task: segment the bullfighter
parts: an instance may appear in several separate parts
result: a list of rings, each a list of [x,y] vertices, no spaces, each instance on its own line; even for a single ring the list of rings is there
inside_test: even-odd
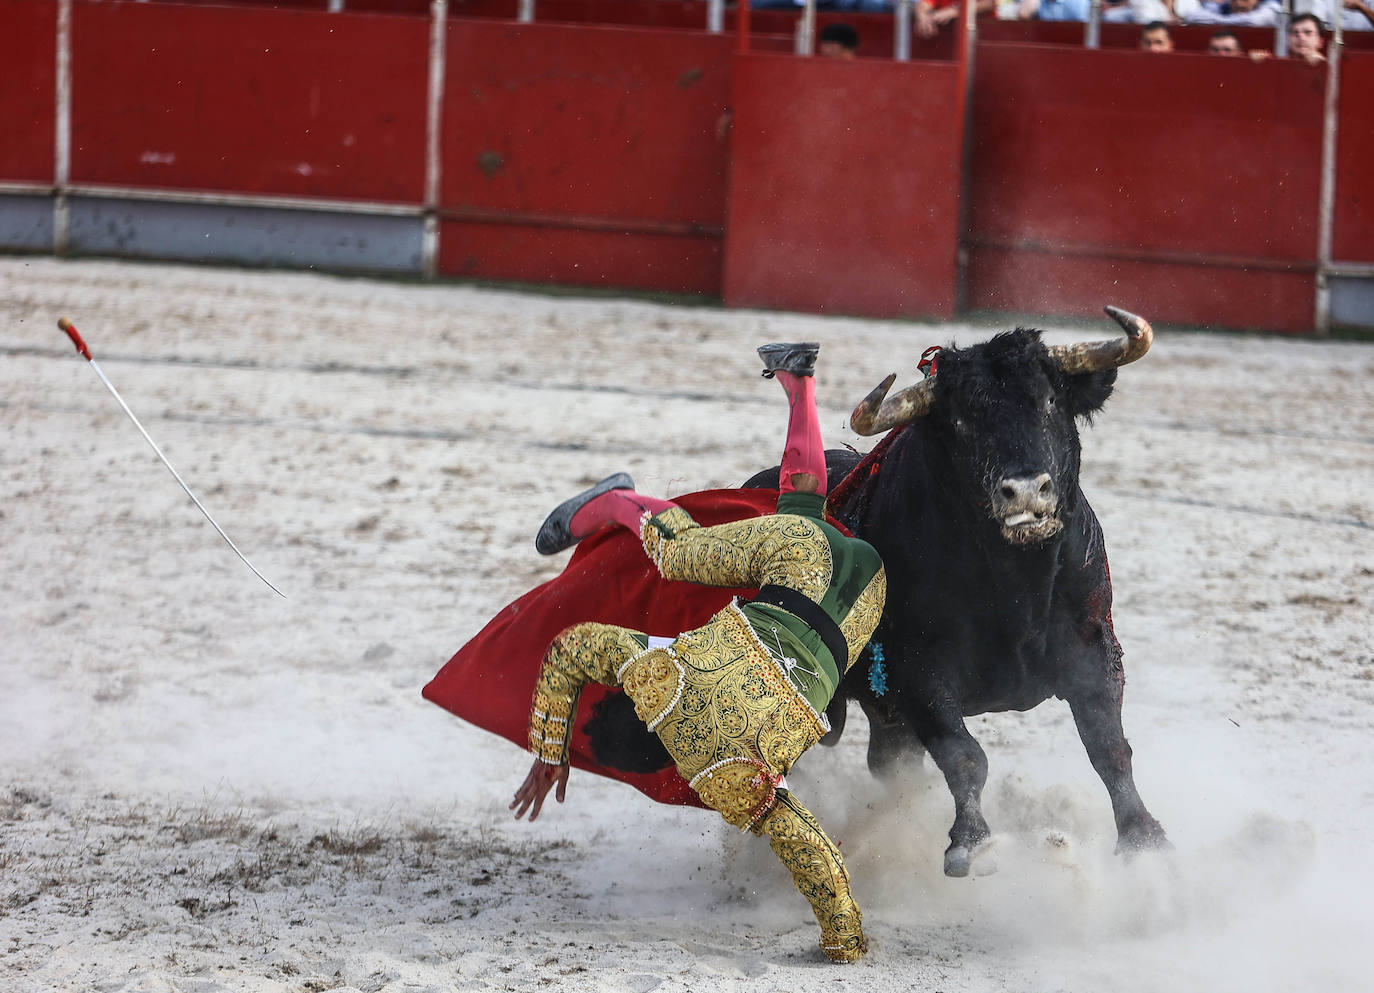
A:
[[[538,532],[536,548],[545,555],[564,550],[606,526],[631,528],[664,578],[714,586],[758,588],[752,600],[731,602],[702,626],[667,640],[609,624],[579,623],[556,636],[543,659],[532,700],[528,744],[536,759],[510,806],[535,820],[551,787],[561,803],[567,791],[569,737],[582,687],[590,681],[623,688],[648,730],[655,732],[694,791],[732,825],[770,839],[771,848],[790,872],[821,926],[821,950],[835,962],[854,962],[867,950],[860,913],[841,854],[808,810],[787,787],[784,777],[801,754],[830,729],[823,712],[850,664],[859,657],[882,613],[886,587],[882,560],[870,544],[841,532],[825,520],[826,467],[813,385],[818,344],[763,345],[764,377],[776,378],[788,396],[789,418],[776,513],[702,528],[679,505],[637,493],[628,474],[611,476],[557,507]]]

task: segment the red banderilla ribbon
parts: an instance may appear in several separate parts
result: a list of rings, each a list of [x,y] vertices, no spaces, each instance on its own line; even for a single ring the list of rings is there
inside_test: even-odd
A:
[[[154,441],[92,356],[87,345],[76,328],[66,317],[58,320],[58,327],[66,333],[76,347],[77,352],[85,358],[157,455],[196,506],[234,552],[254,574],[280,596],[286,598],[284,594],[261,574],[243,554],[209,513]]]

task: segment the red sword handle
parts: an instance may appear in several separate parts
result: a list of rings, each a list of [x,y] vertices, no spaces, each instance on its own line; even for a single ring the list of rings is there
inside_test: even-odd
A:
[[[77,352],[89,361],[93,360],[89,349],[75,326],[67,318],[63,317],[58,320],[58,327],[66,333],[76,347]]]

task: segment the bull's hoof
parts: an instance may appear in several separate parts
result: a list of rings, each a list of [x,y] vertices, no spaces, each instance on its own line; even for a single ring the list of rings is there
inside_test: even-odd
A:
[[[985,855],[991,847],[990,837],[971,846],[953,844],[944,853],[944,875],[953,878],[964,878],[969,876],[975,862]],[[995,867],[980,867],[979,875],[988,875],[995,871]]]
[[[1170,840],[1161,834],[1161,835],[1147,839],[1128,842],[1124,840],[1119,840],[1116,849],[1116,854],[1128,861],[1136,856],[1151,852],[1168,852],[1174,850],[1174,846]]]
[[[1171,851],[1174,847],[1160,824],[1151,817],[1140,821],[1119,833],[1117,845],[1115,850],[1117,854],[1128,858],[1136,853],[1148,851]]]

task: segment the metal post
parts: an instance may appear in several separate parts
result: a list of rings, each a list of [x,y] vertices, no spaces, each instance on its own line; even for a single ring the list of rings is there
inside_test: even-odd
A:
[[[56,49],[56,111],[55,134],[53,241],[54,255],[63,256],[67,253],[69,237],[69,216],[68,187],[70,179],[71,119],[71,62],[72,0],[59,0],[58,7]]]
[[[1092,0],[1089,11],[1089,16],[1086,27],[1084,44],[1087,49],[1100,49],[1100,37],[1102,17],[1102,0]]]
[[[966,312],[968,303],[968,244],[969,230],[968,209],[973,140],[972,130],[977,28],[977,13],[975,0],[964,0],[957,35],[958,82],[962,136],[959,169],[959,188],[957,210],[955,309],[957,314]]]
[[[1318,260],[1315,301],[1314,330],[1318,335],[1327,336],[1330,331],[1330,285],[1334,215],[1336,160],[1341,56],[1343,49],[1343,8],[1336,6],[1332,35],[1328,44],[1326,90],[1325,88],[1319,207]]]
[[[816,0],[806,0],[796,25],[794,50],[795,54],[809,56],[814,53],[814,39]]]
[[[422,262],[426,278],[433,278],[437,273],[439,246],[438,216],[441,169],[441,139],[442,109],[446,70],[447,0],[431,0],[431,29],[429,43],[429,66],[426,117],[426,147],[423,232],[422,237]]]
[[[897,0],[894,6],[894,60],[899,61],[909,61],[911,57],[912,11],[913,0]]]
[[[535,15],[535,0],[519,0],[517,20],[521,23],[533,23]]]
[[[1275,29],[1274,54],[1278,58],[1288,57],[1288,42],[1287,38],[1288,28],[1292,18],[1292,0],[1284,0],[1276,20]]]
[[[709,0],[707,10],[707,28],[709,33],[722,33],[724,25],[724,0]]]

